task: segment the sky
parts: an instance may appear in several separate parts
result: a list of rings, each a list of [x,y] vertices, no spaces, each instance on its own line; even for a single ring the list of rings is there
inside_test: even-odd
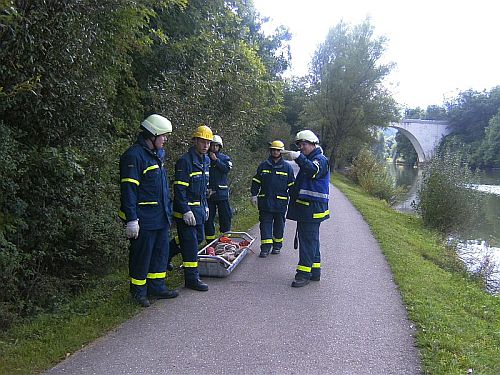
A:
[[[453,1],[447,0],[328,0],[253,0],[259,15],[270,17],[272,21],[265,26],[264,32],[271,32],[277,24],[287,26],[292,34],[291,48],[292,68],[285,76],[306,75],[311,58],[319,44],[324,41],[329,30],[342,20],[353,25],[361,24],[368,16],[374,28],[375,36],[384,36],[389,39],[381,63],[394,62],[396,66],[384,82],[400,105],[410,108],[420,107],[424,109],[429,105],[442,105],[445,101],[456,98],[459,92],[471,89],[478,91],[488,90],[500,84],[500,26],[500,0]]]

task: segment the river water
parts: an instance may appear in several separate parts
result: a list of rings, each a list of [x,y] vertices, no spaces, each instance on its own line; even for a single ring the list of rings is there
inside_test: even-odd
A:
[[[484,273],[488,290],[495,294],[500,294],[500,170],[478,174],[478,179],[472,187],[485,193],[485,203],[482,214],[484,219],[479,228],[460,234],[458,239],[450,239],[450,243],[456,243],[457,253],[471,273]],[[406,212],[413,212],[412,202],[417,199],[417,191],[422,175],[422,169],[387,163],[387,169],[394,178],[397,186],[407,187],[407,192],[402,199],[395,204],[394,208],[399,211]]]

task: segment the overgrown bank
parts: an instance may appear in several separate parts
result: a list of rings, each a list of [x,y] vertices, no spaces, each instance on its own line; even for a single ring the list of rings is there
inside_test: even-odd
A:
[[[425,374],[466,374],[471,368],[474,374],[500,374],[500,300],[486,293],[480,281],[470,278],[464,270],[452,249],[447,249],[438,233],[425,228],[421,219],[415,216],[396,212],[385,202],[368,196],[342,176],[335,174],[332,181],[348,198],[360,212],[369,225],[383,252],[392,270],[395,281],[399,287],[410,318],[417,326],[416,342],[420,351]]]

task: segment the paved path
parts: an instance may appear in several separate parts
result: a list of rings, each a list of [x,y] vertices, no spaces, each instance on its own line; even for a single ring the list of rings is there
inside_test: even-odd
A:
[[[207,292],[197,292],[181,288],[179,298],[159,301],[103,338],[72,356],[51,370],[47,374],[302,374],[420,374],[420,362],[413,341],[413,330],[387,264],[367,225],[360,215],[336,188],[332,188],[330,206],[332,217],[321,225],[322,259],[322,280],[301,288],[290,288],[298,258],[298,251],[292,249],[296,223],[287,221],[284,245],[281,255],[271,255],[265,259],[258,258],[258,227],[250,232],[257,237],[253,247],[256,254],[250,253],[229,277],[221,279],[205,278],[211,289]]]

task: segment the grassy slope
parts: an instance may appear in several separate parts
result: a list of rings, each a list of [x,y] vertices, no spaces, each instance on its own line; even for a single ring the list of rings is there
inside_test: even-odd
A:
[[[395,212],[383,202],[367,196],[336,174],[333,181],[343,191],[363,215],[379,242],[394,274],[394,278],[400,289],[410,317],[418,325],[417,342],[421,353],[425,371],[430,374],[466,374],[469,368],[474,369],[474,374],[500,374],[500,300],[483,292],[479,283],[468,278],[451,250],[444,248],[439,235],[422,227],[421,221],[416,217]],[[121,270],[100,281],[95,289],[90,290],[59,310],[56,314],[47,314],[37,317],[32,323],[20,325],[0,337],[0,374],[24,374],[37,373],[48,368],[64,358],[67,354],[75,351],[110,330],[141,310],[129,302],[126,270]],[[238,207],[234,228],[241,230],[252,227],[257,221],[256,211],[245,202]],[[183,282],[179,273],[169,273],[169,285],[174,288]]]
[[[361,213],[369,225],[391,267],[395,281],[400,289],[411,320],[416,323],[418,329],[416,339],[421,355],[425,372],[431,374],[466,374],[469,369],[473,369],[474,374],[500,374],[500,299],[484,292],[480,283],[468,277],[452,250],[445,248],[439,234],[423,227],[421,220],[415,216],[396,212],[384,202],[368,196],[341,176],[335,174],[333,182],[349,199]]]

